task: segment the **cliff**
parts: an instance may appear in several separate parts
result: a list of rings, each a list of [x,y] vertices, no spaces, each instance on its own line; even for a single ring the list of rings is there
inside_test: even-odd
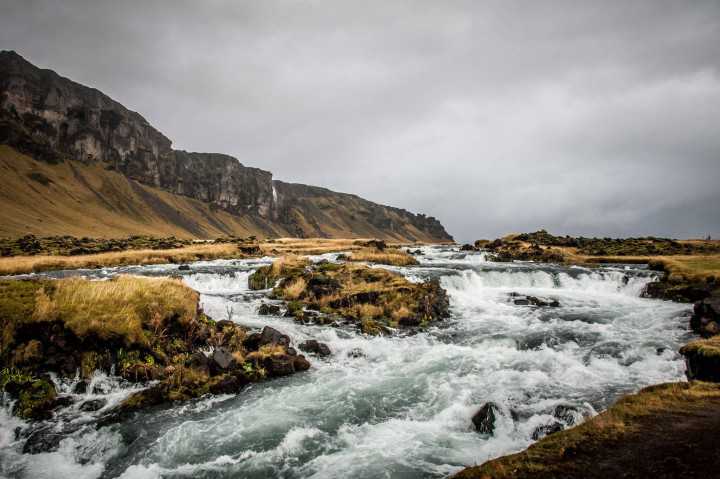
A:
[[[141,116],[95,89],[78,84],[49,70],[39,69],[13,51],[1,51],[0,56],[0,142],[45,164],[74,162],[76,171],[94,167],[119,173],[133,183],[200,201],[214,211],[221,210],[236,218],[233,222],[253,224],[252,232],[265,236],[286,235],[305,237],[363,237],[372,236],[403,241],[452,241],[451,237],[436,219],[377,204],[358,197],[311,186],[290,184],[274,180],[271,172],[245,166],[232,156],[215,153],[199,153],[174,150],[171,141]],[[193,231],[183,227],[191,235],[199,237],[210,232],[201,228]],[[231,226],[216,228],[233,234],[244,232]],[[102,198],[116,209],[112,198]],[[27,229],[42,233],[35,224]]]

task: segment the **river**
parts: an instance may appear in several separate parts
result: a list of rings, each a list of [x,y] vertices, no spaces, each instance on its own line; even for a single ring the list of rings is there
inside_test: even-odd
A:
[[[137,478],[269,478],[397,478],[446,477],[463,467],[527,448],[537,427],[558,421],[552,416],[556,406],[569,406],[576,424],[604,409],[621,395],[655,383],[684,380],[684,363],[676,350],[691,336],[686,329],[689,306],[639,297],[644,287],[656,274],[637,266],[611,265],[593,269],[524,263],[494,263],[486,261],[483,253],[465,253],[451,247],[423,247],[419,266],[392,268],[414,281],[438,277],[451,298],[452,317],[421,333],[369,338],[351,329],[299,324],[289,318],[257,315],[257,308],[267,293],[248,290],[247,276],[270,258],[191,263],[189,271],[178,271],[177,265],[142,266],[47,273],[51,278],[80,274],[99,279],[122,273],[146,275],[182,274],[186,284],[200,292],[203,309],[214,319],[229,319],[256,329],[269,324],[289,335],[295,344],[310,338],[325,342],[334,353],[327,359],[309,357],[313,367],[308,372],[251,386],[238,395],[206,397],[186,403],[144,411],[122,423],[96,429],[95,420],[140,386],[123,383],[107,372],[98,372],[83,399],[101,397],[109,401],[99,412],[80,412],[76,403],[59,412],[58,417],[41,425],[66,434],[56,452],[22,455],[23,441],[15,432],[34,426],[9,416],[6,404],[0,412],[0,474],[6,477]],[[494,435],[483,435],[473,430],[471,417],[488,400],[499,405]],[[516,304],[514,293],[558,300],[560,307]],[[72,391],[73,380],[57,381],[61,390]],[[313,257],[334,260],[334,254]]]

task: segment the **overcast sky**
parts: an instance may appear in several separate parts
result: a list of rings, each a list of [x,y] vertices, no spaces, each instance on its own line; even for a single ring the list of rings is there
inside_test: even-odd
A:
[[[181,149],[230,153],[244,164],[271,170],[277,179],[312,184],[361,195],[370,200],[436,216],[461,241],[541,228],[557,233],[616,236],[653,234],[680,237],[720,235],[720,1],[523,1],[270,1],[65,1],[3,0],[0,6],[0,49],[13,49],[37,65],[99,89],[143,115]]]

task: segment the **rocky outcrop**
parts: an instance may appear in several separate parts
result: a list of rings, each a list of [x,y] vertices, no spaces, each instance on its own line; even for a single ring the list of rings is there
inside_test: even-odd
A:
[[[340,235],[350,237],[377,237],[397,240],[452,241],[451,237],[436,219],[373,203],[353,195],[338,193],[322,188],[274,181],[271,172],[245,166],[232,156],[215,153],[199,153],[173,150],[170,140],[150,125],[146,119],[95,89],[78,84],[49,70],[39,69],[13,51],[1,51],[0,56],[0,144],[6,144],[39,160],[54,163],[69,159],[88,164],[100,164],[140,183],[199,200],[238,216],[247,217],[264,228],[267,235],[289,235],[301,237],[328,237]]]

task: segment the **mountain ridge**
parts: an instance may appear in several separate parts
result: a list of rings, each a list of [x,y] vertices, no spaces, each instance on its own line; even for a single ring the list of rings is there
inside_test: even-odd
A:
[[[173,149],[171,140],[149,123],[142,115],[127,108],[97,89],[79,84],[50,70],[38,68],[13,51],[0,51],[0,142],[25,155],[50,165],[73,160],[81,169],[97,164],[109,172],[116,172],[141,185],[201,201],[214,210],[221,210],[255,226],[249,230],[261,236],[338,237],[365,237],[372,236],[401,241],[453,241],[451,237],[435,218],[372,202],[355,195],[335,192],[326,188],[284,182],[274,179],[271,172],[245,165],[232,156],[220,153],[201,153]],[[243,233],[242,228],[228,227],[229,232]],[[211,232],[201,230],[189,232],[197,236]],[[4,234],[19,233],[0,231]]]

